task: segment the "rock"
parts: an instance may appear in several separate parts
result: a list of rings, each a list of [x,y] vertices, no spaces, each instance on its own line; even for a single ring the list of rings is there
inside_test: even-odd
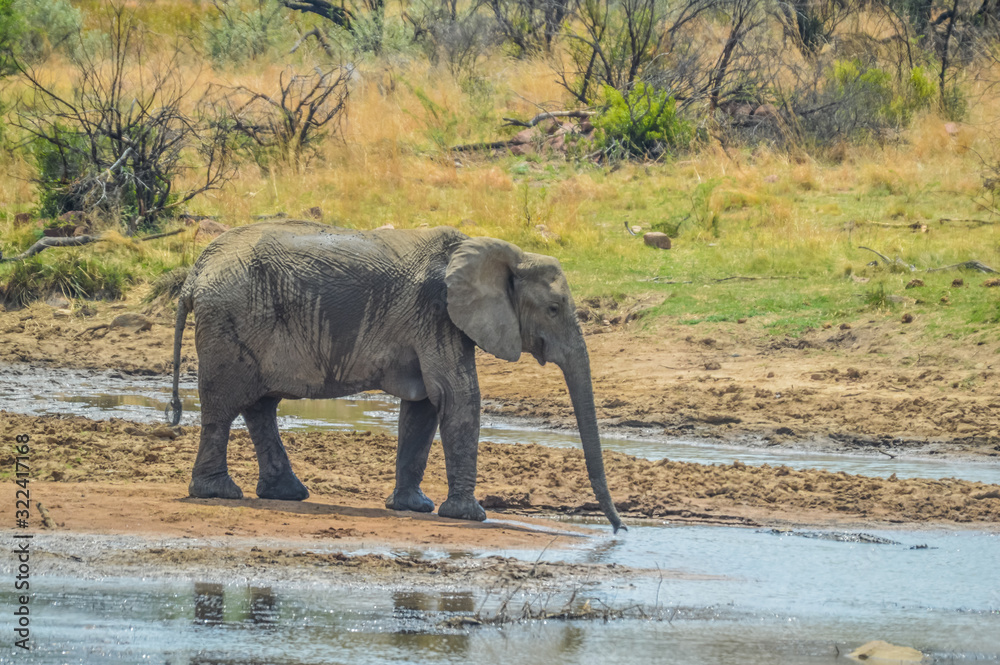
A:
[[[918,663],[924,661],[924,653],[912,648],[894,645],[881,640],[877,640],[866,643],[847,655],[852,659],[858,661],[878,663]]]
[[[70,224],[68,225],[63,225],[48,227],[43,230],[43,236],[48,237],[72,237],[76,229],[76,225]]]
[[[746,318],[741,318],[737,319],[737,321],[738,324],[744,324],[746,323],[748,319]]]
[[[1000,286],[1000,278],[993,278],[987,280],[983,282],[982,286],[990,288],[992,287],[996,287]]]
[[[634,225],[630,227],[632,235],[637,235],[641,232],[642,228],[643,227],[636,225]]]
[[[549,230],[545,224],[539,224],[534,227],[545,242],[559,242],[561,239],[559,235]]]
[[[901,319],[901,323],[907,324],[912,322],[914,318],[912,314],[908,313],[904,313]]]
[[[23,212],[21,213],[17,213],[14,217],[14,226],[19,227],[28,225],[31,221],[31,217],[30,213]]]
[[[704,366],[706,370],[710,371],[714,371],[721,370],[721,365],[717,362],[712,361],[711,362],[707,362]]]
[[[912,279],[906,284],[905,288],[908,289],[922,287],[925,285],[924,281],[920,279]]]
[[[69,318],[72,314],[72,309],[55,309],[53,312],[53,318]]]
[[[150,433],[150,436],[158,438],[163,438],[172,440],[178,437],[178,433],[172,428],[165,426],[159,426]]]
[[[847,323],[841,323],[839,327],[840,330],[849,330],[851,329],[851,325]]]
[[[822,328],[825,329],[831,329],[832,327],[832,323],[828,322],[824,322],[822,325]]]
[[[522,145],[529,144],[533,139],[537,133],[534,128],[527,128],[517,133],[510,141],[511,145]]]
[[[149,330],[153,326],[153,321],[141,314],[135,313],[127,313],[116,316],[108,326],[111,329],[119,328],[132,333]]]
[[[46,304],[55,309],[67,309],[71,308],[71,302],[61,294],[52,294],[45,300]]]
[[[198,222],[198,228],[195,235],[195,240],[200,241],[211,240],[216,238],[231,228],[230,226],[212,220],[204,219]]]
[[[780,114],[777,108],[772,104],[767,103],[759,106],[754,110],[752,115],[755,117],[776,120],[780,119]]]
[[[667,234],[660,232],[649,232],[643,235],[644,243],[648,246],[660,249],[667,250],[671,249],[671,241]]]
[[[964,286],[964,280],[961,278],[955,278],[952,283],[951,286],[956,288]]]
[[[318,220],[322,220],[323,216],[323,213],[321,208],[317,206],[313,206],[303,212],[303,216],[306,217]]]
[[[90,233],[90,229],[86,226],[80,225],[74,229],[73,236],[76,237],[87,235]]]
[[[394,225],[390,223],[388,223],[383,225],[376,228],[375,230],[390,230],[395,229]]]

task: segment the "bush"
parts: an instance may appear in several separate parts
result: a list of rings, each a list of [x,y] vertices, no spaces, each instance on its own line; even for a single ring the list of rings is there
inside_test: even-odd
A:
[[[109,221],[122,222],[126,235],[134,235],[139,228],[151,228],[178,206],[207,190],[218,188],[234,174],[231,145],[222,126],[212,121],[219,103],[206,93],[194,100],[188,95],[191,86],[181,65],[181,52],[176,49],[164,49],[161,42],[153,40],[126,6],[112,4],[105,14],[101,41],[96,41],[94,53],[70,53],[71,89],[60,90],[47,80],[52,74],[21,70],[27,86],[12,115],[12,123],[36,139],[30,148],[39,169],[43,209],[50,214],[69,209],[98,214]],[[180,175],[193,170],[202,171],[187,190],[173,186]]]
[[[266,55],[278,42],[289,41],[295,36],[284,12],[284,6],[275,0],[216,0],[215,4],[219,14],[205,26],[207,48],[211,59],[221,63],[239,63]]]
[[[35,139],[31,144],[30,152],[35,162],[38,175],[37,183],[39,200],[38,215],[42,217],[57,217],[66,212],[84,210],[87,206],[87,189],[75,186],[90,171],[90,163],[87,157],[88,143],[84,137],[70,133],[60,126],[56,128],[55,134],[65,141],[66,146],[41,139]]]
[[[678,117],[675,99],[664,92],[639,82],[634,85],[626,96],[611,86],[604,86],[604,95],[607,105],[604,111],[592,120],[596,130],[597,145],[610,157],[624,158],[630,156],[658,156],[675,150],[690,143],[694,136],[692,124]]]
[[[49,262],[39,256],[14,264],[6,281],[0,289],[0,295],[5,303],[18,307],[22,307],[39,298],[58,292],[69,298],[110,299],[119,299],[123,297],[126,286],[134,280],[130,270],[119,265],[107,264],[98,259],[75,257]]]
[[[13,0],[13,10],[22,22],[24,26],[20,36],[20,57],[27,62],[34,62],[48,55],[53,49],[61,46],[71,49],[79,44],[77,37],[82,24],[81,12],[66,0]]]
[[[914,67],[905,79],[895,82],[889,73],[877,67],[865,67],[858,59],[834,62],[830,77],[835,123],[844,133],[865,136],[888,129],[897,130],[908,125],[916,111],[929,107],[937,93],[937,86],[925,73],[922,67]]]

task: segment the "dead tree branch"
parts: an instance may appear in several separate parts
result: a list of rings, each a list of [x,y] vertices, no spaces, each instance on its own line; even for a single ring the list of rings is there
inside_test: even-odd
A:
[[[4,257],[0,253],[0,263],[26,260],[49,248],[58,247],[74,247],[109,240],[109,236],[103,235],[84,235],[72,237],[43,237],[22,253],[11,257]],[[167,232],[155,234],[136,239],[141,242],[153,240],[178,234],[186,230],[182,228]]]
[[[514,143],[510,140],[501,140],[503,141],[485,142],[459,145],[451,147],[449,151],[458,152],[473,152],[481,150],[486,151],[493,150],[497,150],[509,147]]]
[[[858,249],[866,250],[875,254],[883,260],[887,264],[894,263],[884,255],[870,248],[863,246],[859,246]]]
[[[927,269],[926,272],[934,272],[952,269],[959,269],[974,270],[985,273],[991,273],[995,274],[999,272],[977,260],[968,261],[938,268]]]
[[[314,28],[311,30],[306,32],[298,39],[289,52],[289,54],[294,54],[309,37],[314,37],[328,55],[333,55],[334,52],[332,47],[327,39],[318,28]]]
[[[502,118],[505,122],[503,126],[517,126],[530,128],[545,120],[559,118],[575,118],[584,119],[592,117],[596,115],[597,111],[576,110],[562,111],[544,112],[537,115],[527,122],[512,118]]]
[[[349,30],[351,29],[354,18],[353,14],[343,6],[333,4],[324,0],[280,0],[281,4],[289,9],[300,11],[306,13],[312,13],[326,19]]]

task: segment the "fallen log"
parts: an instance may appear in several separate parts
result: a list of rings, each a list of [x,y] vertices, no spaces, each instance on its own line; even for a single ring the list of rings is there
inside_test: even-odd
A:
[[[544,120],[560,118],[575,118],[584,119],[589,118],[597,114],[597,111],[575,110],[561,111],[544,112],[537,115],[528,121],[524,121],[512,118],[502,118],[505,122],[505,126],[517,126],[529,128],[533,127]]]
[[[0,263],[26,260],[49,248],[58,247],[68,247],[79,246],[109,240],[106,235],[82,235],[74,237],[43,237],[25,251],[18,255],[10,257],[4,257],[0,253]],[[181,233],[184,229],[177,229],[172,231],[156,234],[136,239],[141,242],[167,237]]]

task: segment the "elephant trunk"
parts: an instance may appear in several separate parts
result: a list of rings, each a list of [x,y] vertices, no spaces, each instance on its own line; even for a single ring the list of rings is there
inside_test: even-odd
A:
[[[597,424],[590,370],[589,357],[581,335],[579,343],[560,366],[564,374],[574,410],[579,430],[589,478],[600,508],[612,525],[616,534],[619,529],[627,530],[618,514],[608,488],[604,468],[601,444]]]

